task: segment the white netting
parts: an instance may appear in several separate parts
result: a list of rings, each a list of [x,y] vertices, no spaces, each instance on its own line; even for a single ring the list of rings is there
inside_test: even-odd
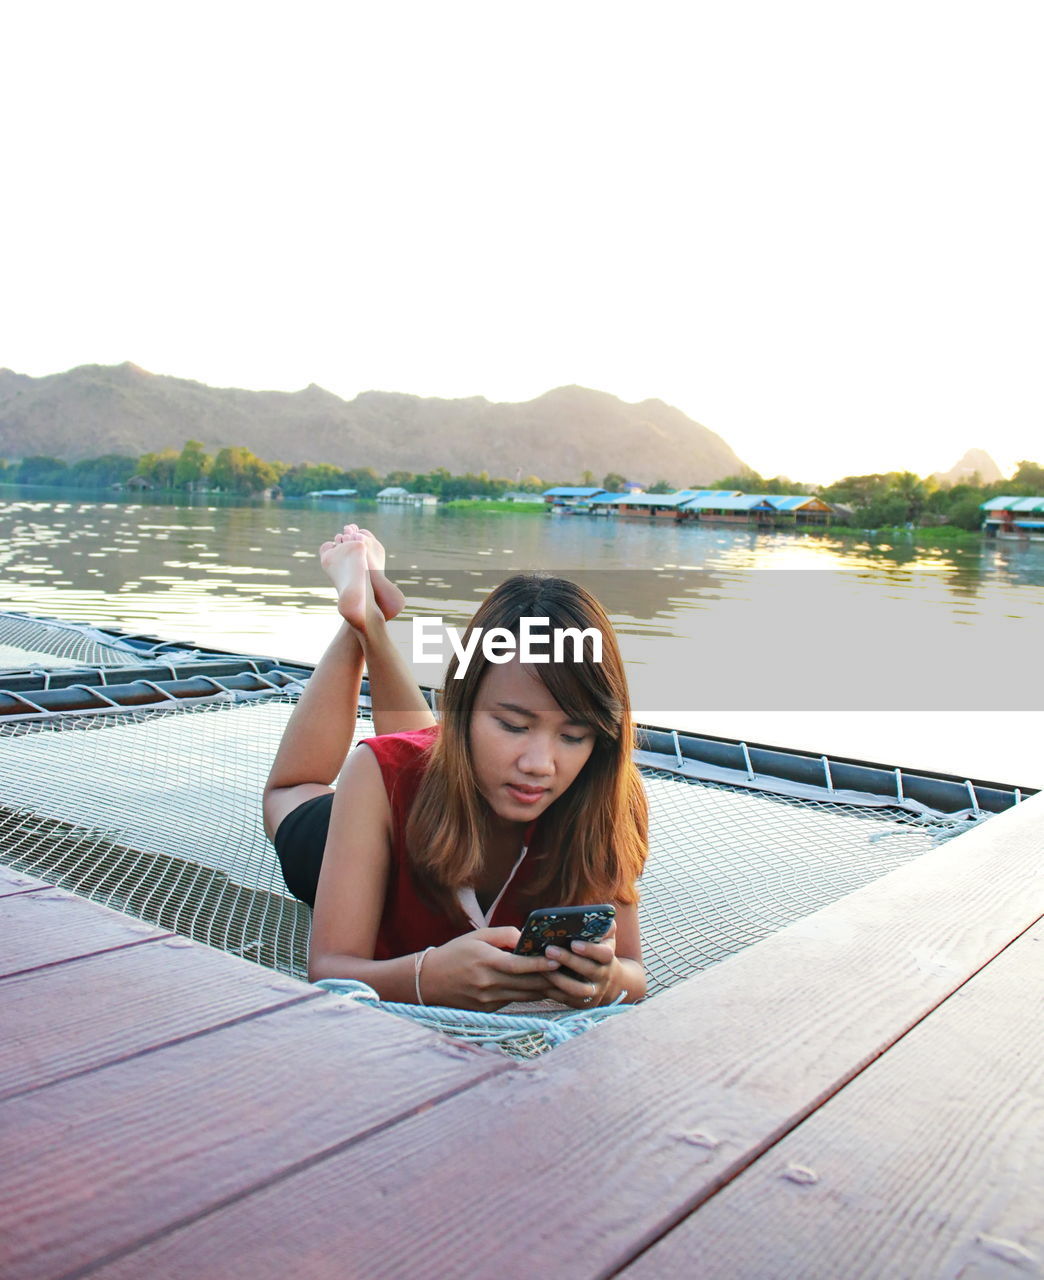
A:
[[[0,725],[0,862],[147,920],[298,977],[306,976],[309,909],[289,896],[261,822],[261,791],[295,695],[280,692],[237,702],[225,701],[92,715],[70,713]],[[645,770],[651,813],[651,857],[642,884],[641,922],[652,995],[916,857],[969,823],[927,820],[900,811],[797,799],[682,779],[665,771]],[[372,723],[361,719],[356,738],[372,735]]]
[[[125,667],[141,665],[141,654],[114,637],[87,626],[0,612],[0,670],[22,670],[39,667],[55,668],[86,667]]]

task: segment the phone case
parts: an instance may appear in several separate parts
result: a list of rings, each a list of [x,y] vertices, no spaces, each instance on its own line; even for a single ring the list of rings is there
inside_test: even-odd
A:
[[[567,950],[572,940],[597,941],[608,931],[615,917],[615,908],[607,903],[589,906],[540,909],[529,914],[516,950],[516,954],[527,955],[543,954],[548,946],[557,945]]]

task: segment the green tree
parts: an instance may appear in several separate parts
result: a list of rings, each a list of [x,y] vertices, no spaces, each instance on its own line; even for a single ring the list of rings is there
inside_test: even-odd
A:
[[[137,473],[161,489],[172,489],[174,485],[174,477],[179,455],[174,449],[168,449],[159,453],[151,452],[139,457]]]
[[[432,493],[440,497],[445,497],[444,490],[446,483],[452,479],[451,474],[445,467],[439,467],[428,473],[418,473],[412,476],[406,487],[412,492]]]
[[[929,494],[929,483],[922,480],[913,473],[908,471],[889,474],[889,497],[897,499],[902,502],[905,512],[900,523],[916,523],[925,510]]]
[[[946,522],[960,528],[968,530],[976,530],[981,528],[985,514],[981,509],[981,503],[982,499],[979,493],[966,493],[951,504],[946,514]]]
[[[371,467],[349,469],[344,473],[345,487],[356,488],[360,497],[373,498],[382,486],[378,473]]]
[[[766,487],[766,481],[755,471],[746,471],[726,476],[705,487],[715,490],[738,490],[745,493],[770,492]]]
[[[278,474],[273,466],[259,458],[244,446],[220,449],[213,462],[211,476],[212,482],[223,491],[243,495],[258,493],[278,482]]]
[[[46,455],[32,455],[23,459],[14,469],[16,482],[22,484],[49,485],[63,485],[69,482],[69,469],[65,461]]]
[[[1012,486],[1024,492],[1024,496],[1044,496],[1044,466],[1027,460],[1019,461],[1012,482]]]
[[[885,495],[888,489],[888,476],[876,473],[866,475],[845,477],[824,489],[821,494],[827,501],[843,503],[858,509],[866,506]]]
[[[867,505],[854,507],[857,523],[870,528],[899,525],[907,522],[907,503],[901,495],[886,492],[870,501]]]
[[[602,479],[602,488],[610,492],[617,492],[622,491],[624,485],[627,483],[626,478],[618,473],[609,473]]]
[[[659,480],[647,489],[647,492],[651,494],[664,494],[673,493],[677,491],[675,486],[669,481],[665,480]]]
[[[70,468],[70,482],[78,488],[103,488],[125,483],[137,470],[137,459],[128,455],[110,454],[95,458],[81,459]]]
[[[287,468],[277,469],[279,477],[278,482],[287,496],[301,496],[317,490],[348,488],[356,488],[350,482],[347,474],[330,464],[316,464],[306,463]]]
[[[173,483],[176,488],[185,488],[199,484],[206,478],[211,465],[211,458],[204,450],[200,441],[189,440],[184,445],[174,470]]]

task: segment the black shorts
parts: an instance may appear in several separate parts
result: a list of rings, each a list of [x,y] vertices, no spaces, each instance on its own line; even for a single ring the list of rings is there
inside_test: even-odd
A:
[[[284,818],[277,831],[273,842],[287,887],[293,895],[313,907],[329,825],[333,796],[332,792],[305,801]]]

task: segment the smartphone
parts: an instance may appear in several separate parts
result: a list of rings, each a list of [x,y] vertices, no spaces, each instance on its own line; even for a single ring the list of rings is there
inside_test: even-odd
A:
[[[557,946],[568,952],[572,941],[600,941],[609,930],[615,918],[615,908],[611,903],[537,909],[529,913],[514,954],[531,956],[544,954],[548,946]],[[567,976],[577,976],[564,966],[559,970]]]

